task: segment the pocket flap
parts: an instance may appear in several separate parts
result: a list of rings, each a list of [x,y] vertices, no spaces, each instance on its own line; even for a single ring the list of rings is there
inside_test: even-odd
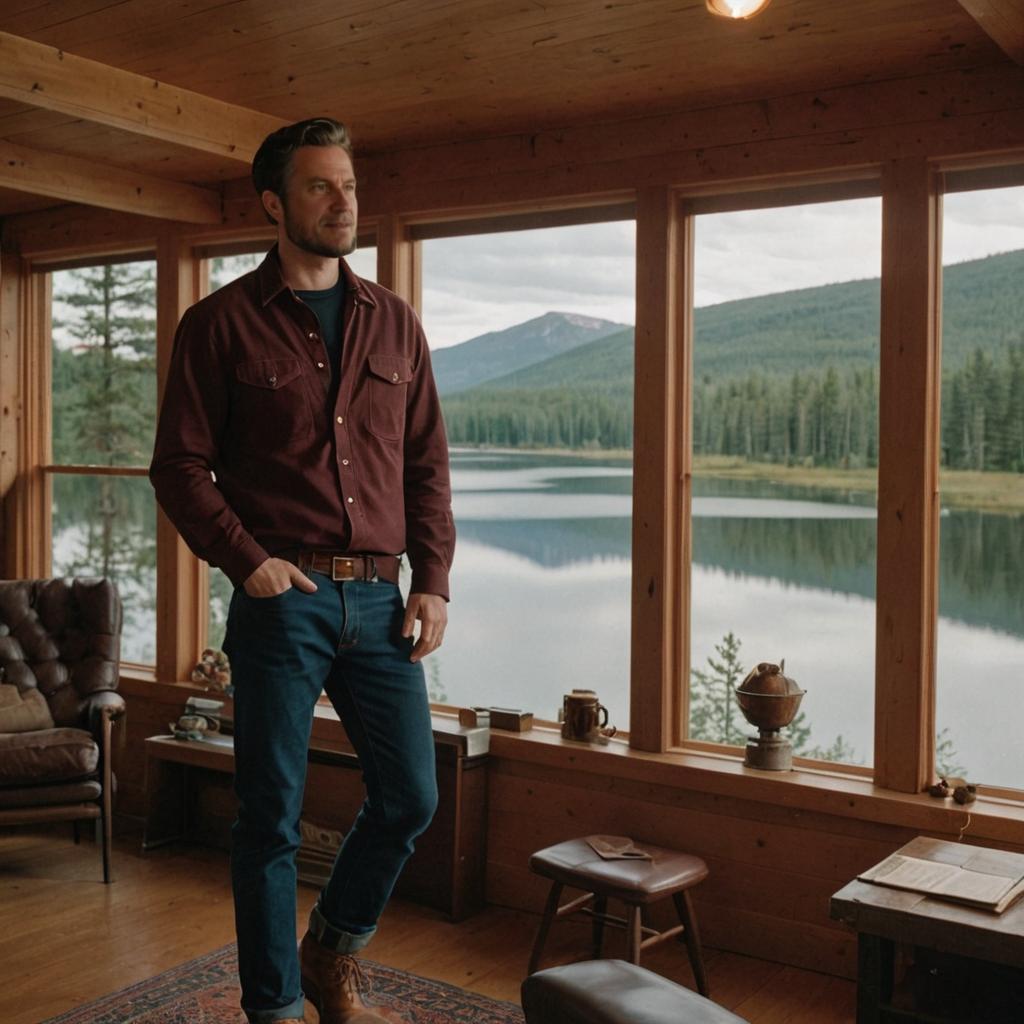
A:
[[[408,383],[412,376],[412,361],[403,356],[375,353],[371,353],[368,357],[368,362],[370,373],[380,379],[392,384]]]
[[[236,376],[239,381],[246,384],[273,390],[281,388],[301,375],[301,367],[298,359],[282,358],[284,359],[268,359],[247,361],[236,365]]]

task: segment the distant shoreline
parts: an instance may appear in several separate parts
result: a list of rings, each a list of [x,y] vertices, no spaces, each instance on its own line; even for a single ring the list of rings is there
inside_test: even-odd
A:
[[[693,470],[695,474],[723,478],[773,481],[795,487],[824,488],[874,494],[876,490],[877,470],[873,468],[843,470],[832,467],[785,466],[780,464],[752,462],[736,457],[724,456],[694,457]],[[940,470],[940,500],[942,507],[1005,513],[1024,513],[1024,474],[959,470]],[[633,453],[627,449],[494,448],[479,446],[457,445],[451,449],[456,452],[487,453],[499,455],[520,455],[617,461],[632,465]]]

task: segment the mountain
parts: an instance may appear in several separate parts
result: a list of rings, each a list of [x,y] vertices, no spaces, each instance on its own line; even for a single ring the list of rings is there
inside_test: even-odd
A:
[[[570,388],[580,390],[597,390],[610,393],[627,392],[632,393],[633,384],[634,328],[628,327],[566,352],[487,382],[480,387],[480,391],[503,390],[528,390],[552,388]]]
[[[878,450],[879,280],[844,282],[695,309],[695,334],[692,435],[694,452],[807,465],[875,466]],[[1024,323],[1024,250],[947,267],[943,274],[942,439],[943,464],[952,468],[1024,472]],[[628,327],[443,398],[446,423],[452,443],[518,448],[625,449],[633,446],[634,330]]]
[[[723,303],[695,309],[694,378],[715,381],[756,372],[768,375],[786,375],[829,364],[841,369],[877,366],[879,356],[880,280],[870,279],[809,288]],[[990,351],[1004,349],[1007,343],[1024,341],[1024,249],[943,268],[943,366],[946,371],[963,366],[971,350],[979,345]],[[527,365],[487,381],[484,390],[569,388],[617,393],[633,392],[633,328],[614,325],[614,332],[538,362]]]
[[[623,329],[624,325],[601,319],[569,313],[549,312],[539,317],[500,331],[490,332],[457,345],[440,349],[432,353],[433,369],[439,392],[443,395],[464,391],[527,366],[539,363]]]

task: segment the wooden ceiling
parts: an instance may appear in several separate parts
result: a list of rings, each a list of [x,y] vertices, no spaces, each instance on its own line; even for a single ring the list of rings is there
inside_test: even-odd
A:
[[[721,105],[728,102],[1024,59],[1024,0],[775,0],[763,15],[744,23],[709,17],[701,0],[317,0],[290,4],[267,0],[4,0],[0,15],[0,90],[0,215],[78,200],[130,210],[153,198],[158,216],[186,205],[194,221],[208,220],[217,182],[245,176],[255,141],[283,120],[325,113],[347,121],[362,153]],[[162,192],[161,182],[190,183],[191,192]],[[119,189],[137,197],[114,201]]]

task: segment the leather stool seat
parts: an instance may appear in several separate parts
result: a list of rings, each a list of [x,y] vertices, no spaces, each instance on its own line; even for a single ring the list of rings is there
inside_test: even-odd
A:
[[[708,874],[707,864],[699,857],[646,843],[632,843],[635,848],[647,854],[646,858],[603,859],[589,842],[601,838],[592,836],[569,840],[535,852],[528,863],[532,871],[550,879],[552,883],[529,962],[528,975],[537,972],[553,920],[578,912],[592,917],[592,958],[601,958],[604,927],[606,922],[626,929],[627,937],[627,958],[634,966],[639,964],[641,950],[676,937],[685,942],[698,991],[705,997],[709,994],[696,920],[688,890],[703,880]],[[680,924],[660,932],[643,924],[643,908],[667,898],[672,899]],[[584,890],[584,895],[561,905],[561,893],[565,886]],[[609,898],[625,903],[626,915],[623,919],[608,913]]]
[[[530,870],[560,883],[631,903],[647,904],[661,900],[702,881],[708,874],[707,864],[699,857],[645,843],[638,844],[652,859],[627,859],[605,860],[598,855],[584,838],[563,842],[536,852],[529,859]]]
[[[620,960],[594,960],[546,969],[526,978],[521,988],[522,1002],[527,1024],[748,1024],[743,1019],[688,989],[643,968]]]

